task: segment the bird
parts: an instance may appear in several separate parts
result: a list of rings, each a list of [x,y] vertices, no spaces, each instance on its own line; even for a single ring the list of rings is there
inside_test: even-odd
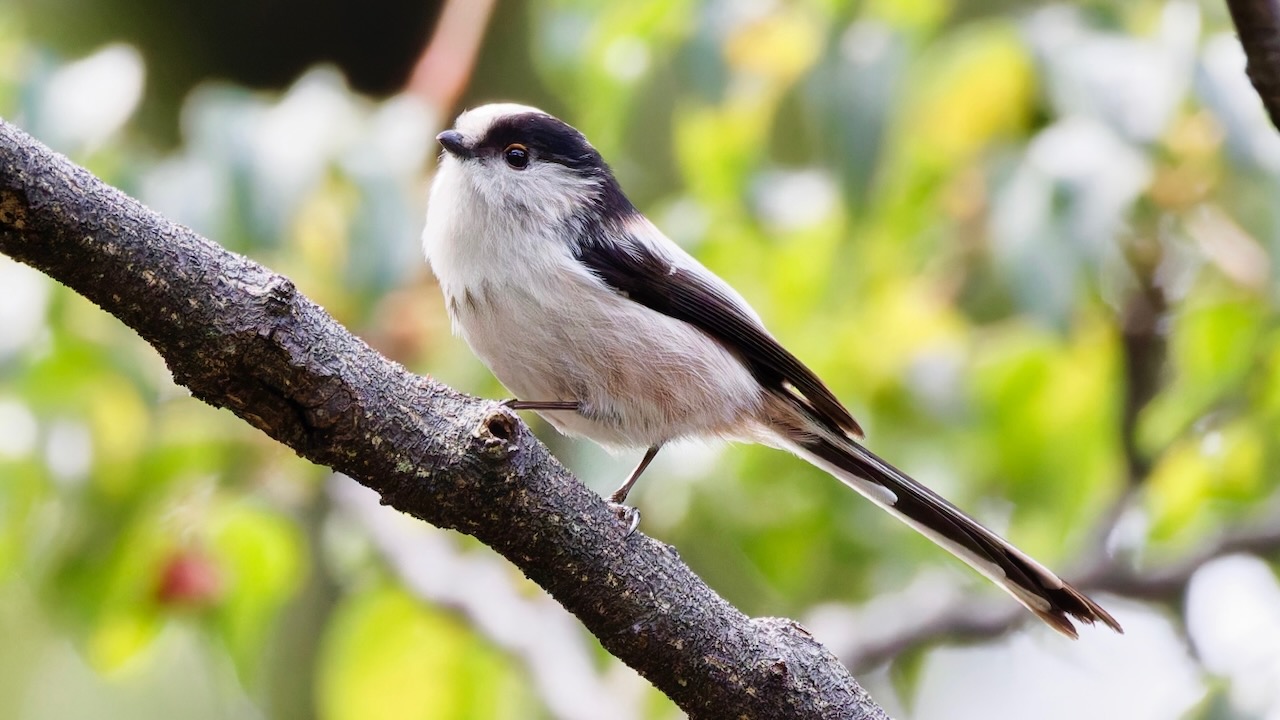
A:
[[[936,493],[866,448],[862,427],[825,383],[772,335],[751,305],[733,288],[660,231],[626,196],[609,165],[581,132],[552,115],[526,104],[492,103],[466,110],[437,139],[442,151],[429,194],[423,238],[424,253],[442,291],[453,328],[514,397],[506,403],[513,409],[534,411],[564,435],[587,438],[611,450],[644,450],[641,461],[608,500],[619,506],[662,447],[681,439],[718,439],[758,443],[788,451],[832,475],[986,576],[1048,625],[1068,637],[1078,637],[1074,622],[1101,623],[1122,634],[1121,625],[1100,605]]]

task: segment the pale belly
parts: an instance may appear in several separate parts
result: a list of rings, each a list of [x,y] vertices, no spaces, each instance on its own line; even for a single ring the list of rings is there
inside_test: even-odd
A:
[[[746,368],[719,344],[694,327],[598,288],[571,281],[572,286],[536,293],[539,298],[554,298],[552,306],[534,301],[529,292],[509,287],[454,299],[449,306],[460,333],[501,382],[519,399],[533,401],[578,401],[578,412],[541,412],[542,416],[564,434],[585,437],[614,448],[647,447],[686,437],[745,439],[744,430],[758,414],[761,402],[759,386]]]

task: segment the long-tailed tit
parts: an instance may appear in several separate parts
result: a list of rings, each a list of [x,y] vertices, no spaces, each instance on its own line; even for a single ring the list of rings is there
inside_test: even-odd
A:
[[[619,504],[663,444],[683,438],[720,438],[760,443],[787,450],[825,470],[987,576],[1056,630],[1076,637],[1071,618],[1122,629],[1102,607],[938,495],[863,447],[860,425],[820,379],[772,336],[753,309],[736,291],[665,236],[630,203],[602,157],[578,130],[536,108],[496,103],[464,112],[438,139],[445,151],[431,190],[424,239],[425,252],[442,289],[455,329],[515,397],[514,408],[534,410],[564,434],[587,437],[609,448],[646,448],[642,461],[610,500]]]

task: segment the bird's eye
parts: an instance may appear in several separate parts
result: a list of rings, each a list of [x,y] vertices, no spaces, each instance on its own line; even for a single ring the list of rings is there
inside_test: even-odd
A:
[[[524,169],[529,163],[529,154],[527,149],[524,145],[518,144],[511,144],[503,151],[503,156],[507,164],[514,169]]]

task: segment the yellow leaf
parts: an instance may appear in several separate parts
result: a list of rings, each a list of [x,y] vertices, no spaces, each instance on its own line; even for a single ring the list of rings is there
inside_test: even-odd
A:
[[[1010,134],[1028,124],[1034,93],[1034,73],[1029,55],[1012,24],[993,23],[963,32],[942,47],[924,67],[937,68],[933,75],[920,79],[922,90],[906,116],[912,119],[904,141],[910,142],[924,163],[938,167],[951,167],[966,161],[994,138]]]
[[[788,84],[809,69],[817,59],[822,48],[821,28],[811,19],[796,10],[780,12],[742,26],[728,40],[723,49],[730,68],[747,72],[783,85]]]
[[[88,648],[89,661],[95,668],[105,671],[117,670],[149,646],[157,631],[158,627],[153,617],[135,613],[122,613],[105,619],[98,626],[90,638]]]
[[[444,614],[396,589],[382,588],[356,596],[339,608],[322,649],[319,687],[321,716],[329,720],[398,720],[402,718],[534,718],[526,688],[502,657],[450,615]]]

